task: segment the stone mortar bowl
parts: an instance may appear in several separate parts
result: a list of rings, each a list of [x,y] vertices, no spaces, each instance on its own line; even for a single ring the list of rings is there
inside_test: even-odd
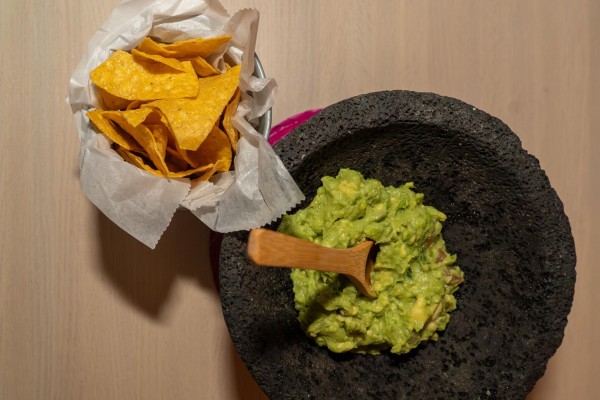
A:
[[[307,197],[298,208],[306,206],[312,199],[323,175],[335,175],[341,167],[353,168],[390,186],[413,180],[416,191],[425,193],[425,202],[446,213],[448,218],[442,231],[449,251],[458,254],[458,263],[465,273],[465,281],[457,292],[458,309],[452,313],[450,323],[437,342],[428,342],[406,355],[385,354],[377,356],[333,353],[316,345],[303,334],[297,321],[289,270],[252,267],[246,259],[247,231],[224,235],[220,260],[220,286],[224,316],[233,341],[252,375],[267,395],[276,399],[523,399],[545,371],[547,362],[561,343],[574,292],[576,256],[569,223],[561,202],[535,158],[523,150],[519,138],[501,121],[461,101],[433,94],[402,91],[387,91],[357,96],[328,107],[279,142],[275,149]]]

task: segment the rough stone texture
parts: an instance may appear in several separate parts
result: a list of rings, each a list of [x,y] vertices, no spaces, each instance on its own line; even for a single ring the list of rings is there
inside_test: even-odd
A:
[[[449,215],[443,231],[449,251],[458,253],[458,263],[465,273],[465,282],[457,292],[458,304],[446,331],[437,342],[429,342],[407,355],[337,355],[317,346],[304,335],[297,322],[288,270],[252,267],[245,258],[247,233],[225,234],[220,261],[220,278],[223,311],[232,338],[254,378],[271,399],[523,399],[542,375],[550,358],[561,343],[573,297],[575,277],[575,250],[569,224],[560,201],[536,159],[523,150],[517,136],[501,121],[461,101],[433,94],[399,91],[367,94],[343,101],[327,108],[278,143],[276,150],[306,195],[305,206],[313,197],[323,175],[335,175],[341,166],[353,168],[388,185],[397,185],[407,181],[415,182],[416,190],[425,194],[425,201]]]

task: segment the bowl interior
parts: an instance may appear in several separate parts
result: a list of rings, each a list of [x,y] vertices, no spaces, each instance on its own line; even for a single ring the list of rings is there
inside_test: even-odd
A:
[[[307,205],[315,194],[323,175],[335,175],[341,167],[352,168],[387,185],[397,185],[410,181],[415,182],[415,190],[425,194],[425,203],[436,207],[448,216],[442,231],[449,251],[458,255],[457,263],[465,273],[465,281],[456,294],[458,307],[438,341],[425,344],[409,354],[370,356],[349,354],[337,355],[317,346],[304,335],[297,322],[289,270],[252,267],[245,258],[246,233],[227,234],[223,242],[220,271],[222,301],[225,318],[234,342],[253,376],[271,398],[460,398],[523,398],[543,374],[547,361],[560,344],[573,296],[575,255],[569,225],[559,200],[535,158],[523,151],[517,137],[500,121],[459,101],[434,95],[405,92],[387,92],[360,96],[329,107],[284,139],[276,148],[307,198],[298,208]]]

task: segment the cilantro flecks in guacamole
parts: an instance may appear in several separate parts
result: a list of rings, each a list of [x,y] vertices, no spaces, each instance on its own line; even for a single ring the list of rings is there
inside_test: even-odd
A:
[[[457,257],[447,253],[441,231],[445,215],[434,208],[423,204],[423,194],[412,192],[412,182],[398,187],[385,187],[377,180],[364,178],[360,173],[349,169],[341,169],[337,177],[324,177],[312,203],[306,208],[283,218],[278,231],[330,247],[349,248],[369,238],[380,247],[371,276],[372,286],[378,297],[374,299],[364,296],[341,274],[295,269],[291,274],[299,320],[305,332],[321,346],[327,346],[332,352],[352,352],[377,354],[386,349],[398,354],[405,353],[418,346],[421,341],[438,338],[437,331],[444,330],[450,318],[449,312],[456,308],[456,300],[453,294],[463,280],[463,273],[454,263]]]

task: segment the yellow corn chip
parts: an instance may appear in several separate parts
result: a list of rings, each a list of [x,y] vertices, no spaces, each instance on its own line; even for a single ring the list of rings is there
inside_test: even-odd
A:
[[[191,175],[200,173],[204,172],[203,176],[207,175],[206,173],[214,170],[214,166],[212,165],[203,166],[198,168],[190,169],[186,169],[181,171],[164,173],[160,171],[153,168],[145,162],[143,158],[128,151],[122,148],[117,148],[116,152],[117,151],[121,156],[124,160],[134,165],[139,168],[144,170],[157,176],[163,177],[174,178],[183,178]]]
[[[166,57],[173,57],[174,52],[166,50],[162,47],[156,42],[149,37],[145,37],[136,48],[139,51],[149,54],[160,55]]]
[[[168,128],[166,125],[166,118],[161,114],[160,110],[154,109],[146,118],[143,123],[148,126],[149,125],[164,125],[168,132]]]
[[[214,126],[210,133],[204,141],[196,151],[187,151],[187,157],[192,161],[191,165],[215,165],[216,172],[229,170],[232,160],[232,153],[230,141],[227,136],[218,126]]]
[[[169,127],[177,142],[178,147],[183,150],[196,150],[209,134],[237,88],[239,83],[240,65],[232,68],[224,74],[200,79],[198,96],[194,99],[157,100],[140,106],[144,108],[155,108],[161,111],[166,118]]]
[[[167,50],[176,52],[179,57],[197,57],[197,56],[205,58],[214,53],[224,44],[231,40],[231,36],[225,35],[223,36],[204,38],[198,38],[180,41],[170,44],[165,44],[163,47]]]
[[[181,154],[176,150],[168,146],[166,149],[167,155],[166,153],[165,161],[168,167],[170,172],[180,172],[188,169],[189,164],[183,158]]]
[[[144,124],[150,131],[153,135],[156,143],[157,152],[160,158],[164,159],[166,158],[166,154],[168,142],[168,130],[165,126],[161,124],[157,125],[150,125]]]
[[[222,74],[217,68],[216,68],[209,63],[203,58],[198,56],[193,58],[185,59],[182,61],[190,61],[196,73],[200,77],[205,77]]]
[[[126,110],[136,109],[140,107],[141,105],[145,103],[145,102],[138,100],[134,100],[133,102],[132,100],[126,108]]]
[[[123,99],[113,95],[100,88],[97,88],[101,104],[104,110],[123,110],[129,107],[132,102],[129,100]]]
[[[177,71],[182,72],[187,72],[182,63],[178,60],[174,58],[165,57],[158,55],[150,54],[142,52],[136,49],[133,49],[131,54],[133,55],[135,61],[142,62],[153,62],[162,64],[168,66]]]
[[[130,125],[136,127],[144,122],[152,112],[152,109],[138,109],[129,110],[121,111],[105,111],[103,114],[105,117],[111,120],[126,121],[126,125]]]
[[[237,89],[232,99],[227,106],[223,115],[222,125],[231,143],[231,146],[234,151],[236,151],[236,145],[239,138],[239,134],[237,130],[233,124],[233,118],[236,112],[240,99],[240,91],[241,90]]]
[[[225,171],[224,166],[226,163],[226,161],[219,160],[212,168],[208,170],[203,174],[197,178],[193,179],[191,183],[202,181],[207,181],[218,171]]]
[[[187,74],[191,76],[196,76],[196,78],[198,78],[192,65],[190,61],[181,61],[181,63]]]
[[[115,126],[107,119],[103,115],[104,111],[97,109],[88,112],[87,116],[94,124],[107,138],[127,150],[139,152],[143,150],[133,137],[119,127]]]
[[[205,165],[199,167],[179,172],[170,172],[167,176],[170,178],[180,178],[187,177],[194,174],[211,170],[213,167],[213,165]]]
[[[157,176],[172,178],[183,178],[191,175],[209,171],[213,170],[213,165],[208,165],[197,168],[191,169],[175,172],[169,172],[165,174],[160,171],[153,168],[146,163],[143,158],[132,153],[122,148],[118,148],[117,151],[123,158],[126,161],[144,170]]]
[[[181,170],[187,169],[188,165],[194,168],[199,166],[197,165],[193,165],[191,161],[187,156],[185,151],[180,149],[171,130],[165,117],[159,109],[155,109],[148,117],[144,123],[148,126],[153,125],[155,129],[161,129],[162,132],[165,132],[167,137],[167,155],[171,164],[179,165],[183,164],[183,167],[179,169]],[[169,171],[173,171],[170,167]],[[161,125],[161,128],[157,127]]]
[[[179,172],[187,170],[190,164],[188,160],[184,159],[180,151],[176,150],[176,142],[173,135],[166,124],[166,119],[159,110],[156,110],[149,114],[144,123],[144,125],[148,127],[153,134],[157,143],[157,149],[165,160],[165,164],[167,165],[169,172]],[[193,168],[198,167],[198,165],[192,165]]]
[[[125,111],[107,111],[103,113],[104,117],[116,123],[133,137],[147,153],[148,157],[154,164],[158,170],[165,174],[169,172],[164,160],[166,149],[166,145],[163,150],[159,146],[152,132],[147,127],[142,124],[153,110],[143,108],[138,109]]]
[[[154,108],[152,113],[149,114],[144,123],[147,126],[153,126],[153,129],[159,129],[166,134],[167,140],[167,148],[170,148],[178,154],[180,159],[185,163],[189,163],[188,161],[184,160],[180,153],[182,152],[177,148],[177,143],[166,118],[162,112],[158,109]]]
[[[171,67],[160,63],[140,63],[135,61],[132,54],[118,50],[112,54],[110,58],[90,73],[91,80],[98,87],[114,96],[127,100],[149,100],[179,98],[194,98],[198,93],[198,80],[190,62],[182,62],[187,72],[174,71]]]
[[[175,148],[180,155],[183,160],[192,167],[195,168],[200,166],[201,165],[188,155],[194,151],[191,151],[183,150],[178,146],[177,142]]]
[[[134,154],[129,151],[122,148],[117,148],[116,150],[119,155],[126,161],[138,167],[139,168],[158,176],[164,177],[166,175],[161,172],[155,169],[148,165],[144,162],[143,158]]]
[[[180,41],[170,44],[157,43],[147,37],[138,45],[137,50],[150,54],[160,55],[166,57],[172,57],[180,59],[198,57],[205,58],[213,53],[221,46],[230,40],[232,36],[219,36],[208,38],[198,38]]]

